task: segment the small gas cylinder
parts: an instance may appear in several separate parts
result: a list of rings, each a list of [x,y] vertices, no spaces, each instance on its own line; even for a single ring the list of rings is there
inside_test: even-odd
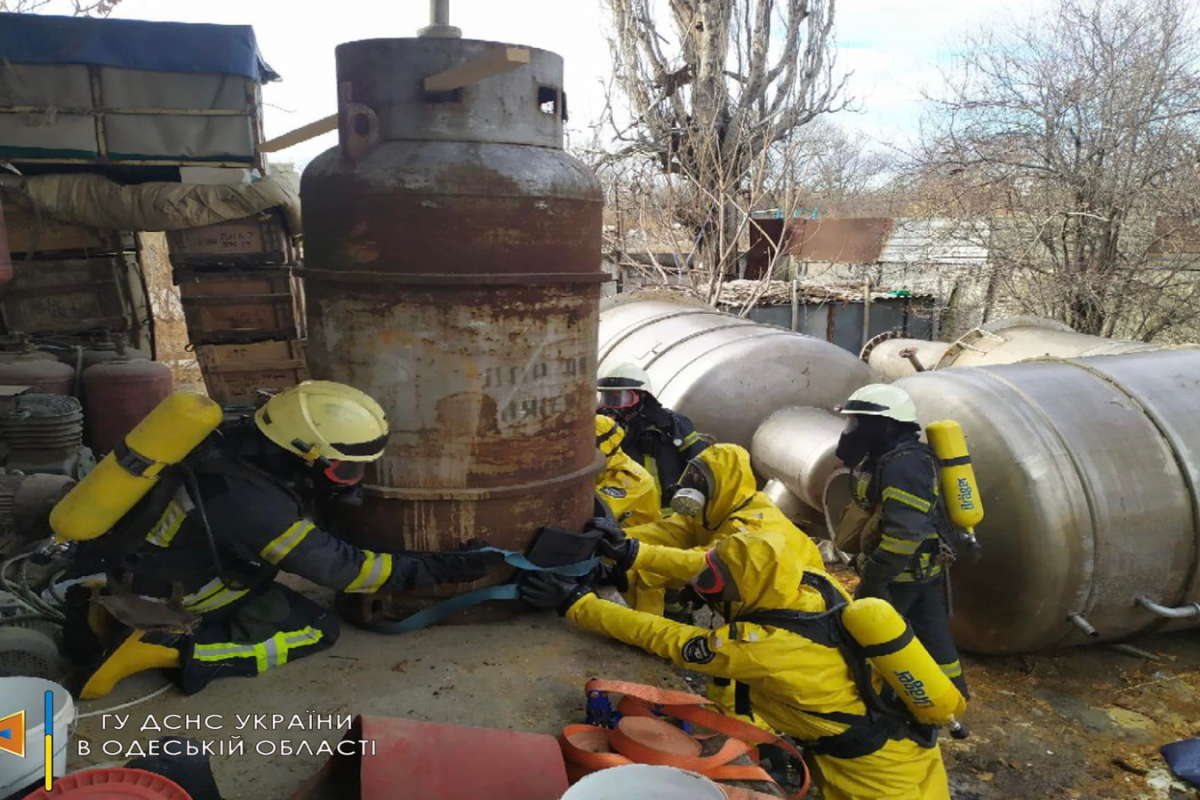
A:
[[[110,452],[144,417],[172,392],[173,380],[171,370],[162,363],[126,357],[122,357],[89,366],[83,373],[83,389],[87,443],[98,457]]]
[[[74,369],[58,361],[50,354],[32,350],[25,352],[0,352],[0,384],[34,387],[38,391],[51,394],[71,395],[75,374]]]

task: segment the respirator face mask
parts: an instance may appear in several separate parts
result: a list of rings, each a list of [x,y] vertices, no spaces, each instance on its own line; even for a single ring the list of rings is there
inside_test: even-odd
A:
[[[709,489],[707,481],[700,469],[693,465],[689,465],[681,477],[678,487],[673,493],[670,499],[670,506],[674,512],[687,517],[698,517],[702,514],[708,498],[706,493]]]

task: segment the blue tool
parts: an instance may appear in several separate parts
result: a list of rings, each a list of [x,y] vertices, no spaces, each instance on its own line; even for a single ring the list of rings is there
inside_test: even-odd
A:
[[[365,627],[369,631],[387,634],[407,633],[422,629],[458,612],[487,601],[519,599],[519,586],[511,583],[476,590],[441,601],[402,620],[374,625]],[[543,571],[571,577],[582,577],[591,573],[600,562],[596,556],[574,564],[554,567],[542,567],[530,561],[521,553],[494,547],[483,547],[478,552],[493,552],[502,554],[506,563],[522,571]]]

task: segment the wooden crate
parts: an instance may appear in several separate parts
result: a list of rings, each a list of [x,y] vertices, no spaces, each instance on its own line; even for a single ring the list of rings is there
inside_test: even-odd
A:
[[[174,279],[179,286],[190,341],[194,344],[208,344],[257,341],[268,339],[296,339],[300,336],[298,299],[299,291],[298,280],[288,267],[230,271],[207,271],[176,266]]]
[[[86,256],[101,256],[136,250],[135,234],[131,232],[91,228],[59,221],[45,215],[36,215],[28,208],[14,202],[4,204],[3,221],[7,231],[8,249],[15,261],[24,258],[32,251],[34,259],[62,259],[71,255]]]
[[[270,211],[256,216],[203,227],[167,232],[167,238],[172,264],[196,266],[211,266],[296,265],[297,252],[279,211]]]
[[[242,344],[225,344],[203,345],[195,348],[201,371],[210,397],[221,405],[254,405],[257,389],[276,390],[294,386],[308,378],[304,340],[270,341]]]
[[[138,327],[130,276],[137,273],[136,255],[50,261],[14,262],[14,279],[0,289],[0,314],[8,331],[30,333],[73,333],[87,331],[132,331]]]

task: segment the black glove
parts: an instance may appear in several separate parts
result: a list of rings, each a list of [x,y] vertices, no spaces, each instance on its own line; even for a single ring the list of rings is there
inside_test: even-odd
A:
[[[591,581],[594,586],[611,586],[623,593],[629,591],[630,586],[627,572],[616,567],[600,563],[591,575]]]
[[[580,599],[594,591],[590,585],[581,583],[577,579],[548,572],[525,572],[520,575],[518,581],[520,598],[536,609],[545,610],[555,609],[560,616],[564,616],[570,608]]]
[[[616,571],[622,573],[628,572],[635,563],[640,547],[639,540],[632,538],[627,538],[622,534],[620,541],[613,541],[606,537],[600,540],[597,545],[597,553],[602,556],[613,560]]]
[[[606,517],[594,517],[584,527],[584,532],[595,531],[599,531],[602,535],[602,539],[616,541],[624,538],[624,532],[618,523],[613,520]]]
[[[878,598],[890,602],[890,597],[887,586],[887,583],[870,580],[864,576],[860,581],[855,590],[854,595],[855,600],[871,597]]]
[[[421,562],[432,583],[468,583],[482,579],[493,568],[503,563],[504,557],[500,553],[490,552],[479,552],[480,548],[486,547],[487,543],[481,540],[471,540],[463,545],[458,551],[450,552],[414,554],[413,558]]]

